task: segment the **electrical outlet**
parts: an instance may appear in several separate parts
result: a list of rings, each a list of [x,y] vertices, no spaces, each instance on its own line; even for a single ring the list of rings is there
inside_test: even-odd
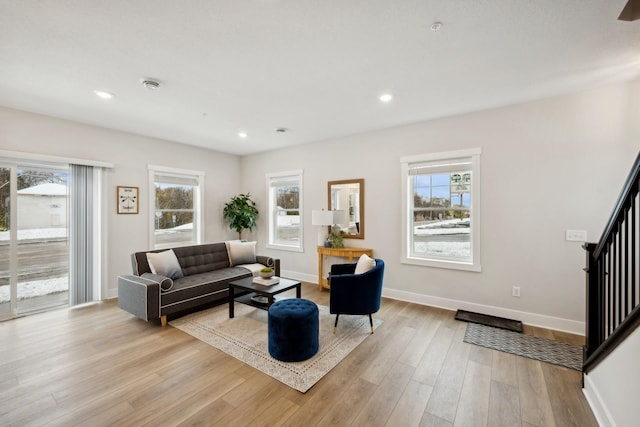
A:
[[[512,296],[515,297],[520,297],[520,287],[516,286],[515,286],[513,287],[512,288]]]
[[[587,232],[584,230],[566,230],[566,240],[569,241],[586,242],[587,238]]]

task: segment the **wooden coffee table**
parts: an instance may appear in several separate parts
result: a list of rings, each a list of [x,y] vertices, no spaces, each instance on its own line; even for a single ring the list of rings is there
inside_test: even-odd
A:
[[[234,318],[234,308],[235,302],[241,303],[265,310],[267,310],[273,304],[275,295],[296,288],[296,298],[301,298],[301,282],[282,278],[279,278],[279,283],[269,286],[260,285],[253,282],[253,277],[250,277],[234,281],[229,283],[229,318]],[[263,303],[255,301],[252,297],[265,297],[266,301]],[[241,291],[249,291],[249,293],[241,296],[236,296],[236,290]]]

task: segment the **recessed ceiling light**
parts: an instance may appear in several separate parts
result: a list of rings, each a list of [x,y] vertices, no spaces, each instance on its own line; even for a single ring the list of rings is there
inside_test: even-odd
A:
[[[113,94],[110,93],[105,91],[98,90],[94,90],[94,93],[99,97],[103,99],[109,99],[113,98]]]
[[[392,95],[387,93],[388,94],[384,94],[379,97],[379,100],[386,103],[386,102],[390,102],[393,98],[393,96]]]
[[[245,132],[239,132],[238,135],[240,138],[247,138],[248,136],[249,135]]]
[[[442,27],[442,23],[440,22],[435,22],[431,25],[430,29],[435,32],[439,31]]]

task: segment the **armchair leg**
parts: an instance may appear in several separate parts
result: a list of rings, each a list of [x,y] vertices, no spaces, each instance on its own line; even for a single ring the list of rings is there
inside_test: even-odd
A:
[[[337,333],[336,332],[336,330],[338,322],[339,314],[336,314],[336,317],[333,330],[333,334]]]
[[[161,322],[161,326],[164,327],[167,325],[167,317],[168,316],[164,315],[160,317]]]
[[[369,314],[369,317],[371,329],[371,334],[375,333],[374,332],[373,323],[372,316],[373,315]]]

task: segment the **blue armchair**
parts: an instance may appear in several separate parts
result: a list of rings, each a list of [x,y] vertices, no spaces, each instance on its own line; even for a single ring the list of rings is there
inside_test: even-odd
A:
[[[380,307],[384,268],[384,261],[375,258],[376,266],[367,272],[358,275],[354,274],[356,263],[350,264],[335,264],[331,266],[330,285],[330,314],[336,314],[334,329],[334,334],[336,330],[340,314],[359,315],[369,315],[372,334],[374,332],[373,325],[372,314],[378,311]]]

